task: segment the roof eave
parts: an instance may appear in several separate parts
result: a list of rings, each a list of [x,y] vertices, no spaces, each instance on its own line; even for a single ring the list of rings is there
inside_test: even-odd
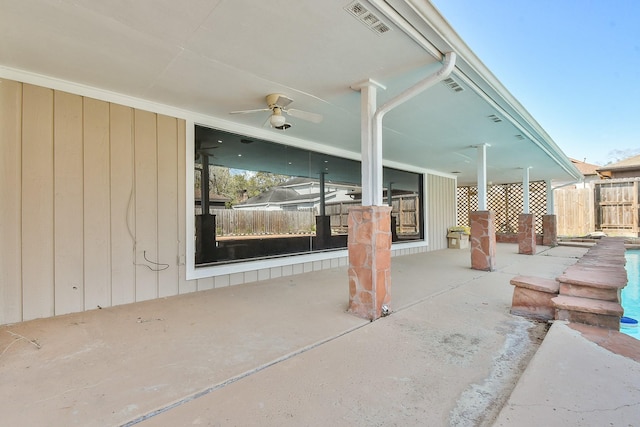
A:
[[[503,115],[517,126],[541,149],[572,178],[578,180],[583,179],[583,175],[539,124],[514,96],[510,93],[461,38],[431,2],[423,0],[403,0],[415,13],[435,34],[429,36],[429,42],[441,52],[453,51],[459,56],[453,74],[461,78],[482,97],[488,98]],[[395,22],[406,31],[417,28],[411,17],[402,15],[406,22]]]

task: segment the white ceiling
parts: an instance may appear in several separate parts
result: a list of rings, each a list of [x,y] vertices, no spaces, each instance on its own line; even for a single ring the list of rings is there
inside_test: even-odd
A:
[[[384,159],[447,173],[456,172],[460,183],[474,183],[476,178],[476,144],[488,143],[488,179],[495,183],[521,181],[523,167],[531,167],[531,179],[571,179],[580,174],[542,129],[488,71],[426,0],[374,0],[360,2],[392,29],[379,35],[346,11],[351,0],[193,0],[186,2],[171,0],[0,0],[0,72],[21,70],[138,98],[223,120],[227,130],[243,129],[246,134],[267,135],[273,142],[294,138],[356,153],[360,146],[360,93],[350,87],[369,78],[387,87],[378,93],[379,106],[439,68],[442,64],[418,41],[425,37],[441,52],[453,50],[460,56],[453,77],[465,90],[459,93],[440,83],[387,114],[384,120]],[[316,124],[290,117],[291,128],[284,132],[264,127],[268,112],[230,116],[229,111],[263,108],[266,93],[283,93],[295,100],[289,107],[323,114],[323,123]],[[372,3],[394,10],[382,13]],[[419,35],[411,37],[403,29],[410,28]],[[503,121],[495,123],[490,116],[496,115]]]

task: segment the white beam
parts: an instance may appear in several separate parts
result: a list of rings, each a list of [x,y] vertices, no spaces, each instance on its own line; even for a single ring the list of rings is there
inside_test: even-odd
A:
[[[555,210],[554,199],[554,193],[551,180],[546,180],[546,213],[549,215],[553,215]]]
[[[362,201],[362,206],[372,206],[377,198],[375,196],[377,188],[381,186],[381,182],[378,183],[376,178],[382,179],[378,170],[382,168],[381,161],[381,146],[376,148],[376,143],[373,136],[373,118],[377,108],[377,88],[386,89],[384,86],[370,79],[353,86],[352,89],[361,91],[361,154],[362,158],[361,169]]]
[[[530,203],[529,180],[529,175],[530,167],[523,168],[523,214],[530,214]]]
[[[486,148],[491,145],[485,143],[475,146],[478,150],[477,161],[477,183],[478,211],[487,211],[487,183],[486,160]]]

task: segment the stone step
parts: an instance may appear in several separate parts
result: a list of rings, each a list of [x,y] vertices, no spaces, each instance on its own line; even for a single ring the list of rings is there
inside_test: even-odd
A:
[[[621,305],[616,302],[599,300],[588,298],[584,298],[573,296],[559,295],[551,300],[556,310],[555,319],[586,324],[613,330],[619,330],[620,320],[624,311]]]
[[[619,303],[572,296],[559,295],[552,300],[555,307],[558,308],[568,309],[574,311],[580,311],[588,313],[623,316],[623,308]]]
[[[627,282],[627,276],[624,264],[613,267],[597,266],[582,264],[574,264],[566,269],[562,275],[557,278],[558,282],[568,284],[586,286],[597,288],[606,288],[623,289]]]
[[[586,285],[579,285],[567,283],[560,283],[559,294],[560,296],[576,297],[613,302],[617,303],[621,302],[621,289],[617,288],[612,288],[594,287]]]
[[[554,279],[543,278],[534,276],[517,276],[510,280],[511,284],[517,287],[521,287],[541,292],[557,294],[559,291],[559,287],[560,285],[558,281]]]
[[[625,264],[624,253],[620,256],[603,257],[596,255],[586,255],[581,258],[576,264],[583,265],[587,265],[609,267],[613,267],[624,266]]]
[[[557,278],[560,283],[559,295],[562,295],[616,302],[620,302],[621,290],[627,284],[627,275],[623,265],[613,266],[599,266],[587,264],[574,264],[566,269],[562,275]]]
[[[515,286],[513,294],[511,312],[512,314],[534,319],[539,320],[550,320],[554,319],[555,313],[555,308],[551,300],[558,295],[559,284],[556,280],[532,276],[517,276],[511,279],[510,283]]]

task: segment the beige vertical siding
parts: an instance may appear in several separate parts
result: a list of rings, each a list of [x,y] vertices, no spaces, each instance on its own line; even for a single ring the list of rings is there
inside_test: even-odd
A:
[[[178,202],[177,216],[178,230],[178,251],[177,255],[178,273],[178,292],[181,293],[195,292],[197,280],[186,280],[186,209],[182,208],[186,206],[186,194],[183,190],[186,186],[186,125],[185,121],[181,120],[177,124],[178,126],[177,135],[177,163],[178,169],[177,174]]]
[[[111,198],[110,191],[110,158],[109,154],[110,132],[110,116],[108,103],[84,97],[83,120],[84,179],[84,241],[85,309],[111,306],[111,288],[110,211]]]
[[[22,246],[21,221],[21,206],[22,182],[21,178],[22,104],[22,84],[12,81],[0,80],[0,325],[22,319],[22,264],[21,250]]]
[[[426,191],[427,207],[427,216],[426,220],[429,246],[429,250],[447,249],[447,241],[446,234],[449,227],[456,225],[456,184],[455,179],[453,179],[430,174],[427,177]]]
[[[54,262],[55,266],[54,287],[57,314],[76,312],[83,310],[85,297],[83,284],[84,280],[84,194],[83,121],[83,101],[81,97],[62,92],[54,92],[54,108],[55,112],[53,125],[54,133],[54,186],[55,190],[54,201]]]
[[[133,109],[122,105],[110,104],[110,199],[111,289],[112,304],[117,305],[135,302],[135,271],[133,246],[135,239],[135,223],[133,219],[132,210],[134,191],[134,179],[133,156],[134,151],[133,126]]]
[[[134,110],[134,133],[135,195],[134,199],[136,232],[135,247],[136,267],[136,301],[143,301],[158,297],[158,274],[161,267],[157,249],[158,223],[158,209],[157,138],[157,115],[146,111]]]
[[[165,264],[159,268],[165,268],[158,278],[158,296],[161,297],[179,294],[178,284],[179,284],[177,259],[179,251],[178,244],[178,210],[184,210],[184,205],[178,206],[178,166],[176,161],[178,149],[178,128],[176,120],[167,116],[159,115],[157,121],[158,149],[157,153],[158,189],[158,206],[166,206],[167,209],[158,210],[158,231],[162,230],[158,235],[158,259]]]
[[[54,181],[53,140],[53,90],[24,84],[22,104],[22,155],[21,172],[22,190],[21,223],[22,239],[22,274],[23,318],[28,319],[38,317],[46,317],[54,315]]]
[[[196,290],[196,281],[186,281],[184,271],[185,243],[185,121],[106,102],[14,81],[0,80],[0,136],[2,145],[0,171],[0,324],[14,322],[128,303]]]

